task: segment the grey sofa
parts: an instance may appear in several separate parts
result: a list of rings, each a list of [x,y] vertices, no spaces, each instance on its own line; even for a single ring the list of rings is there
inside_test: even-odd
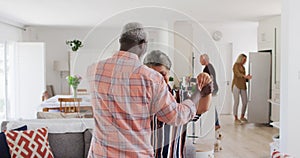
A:
[[[55,158],[86,158],[87,156],[90,145],[92,134],[90,129],[88,129],[83,132],[69,133],[49,133],[49,143]]]
[[[71,132],[73,131],[69,130],[65,132],[60,131],[58,132],[51,132],[51,126],[53,126],[54,125],[50,125],[48,134],[49,142],[52,152],[53,153],[55,158],[86,158],[88,153],[92,136],[92,128],[87,128],[82,131],[78,131],[78,129],[74,130],[77,132]],[[8,121],[3,121],[1,124],[1,131],[9,129],[10,128],[6,125],[10,122]],[[57,119],[56,121],[60,122],[64,122],[64,119]],[[48,121],[50,120],[44,119],[40,119],[39,121],[40,123],[40,120]],[[29,124],[28,129],[32,128]],[[23,124],[26,124],[26,122],[23,121]],[[78,125],[73,125],[76,126],[80,126]],[[51,121],[53,120],[55,119],[51,119]],[[72,126],[71,123],[70,126]],[[77,120],[80,121],[82,120]],[[69,123],[71,122],[66,122]]]

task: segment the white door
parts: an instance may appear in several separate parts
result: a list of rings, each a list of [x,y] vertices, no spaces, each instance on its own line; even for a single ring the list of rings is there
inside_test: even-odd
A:
[[[271,65],[270,60],[271,62],[271,57],[270,53],[259,53],[255,52],[253,53],[249,53],[249,72],[252,76],[252,78],[249,82],[248,91],[248,121],[252,123],[269,123],[270,115],[270,106],[268,101],[267,101],[270,97],[270,93]]]
[[[232,114],[232,95],[231,91],[232,73],[232,52],[233,48],[232,43],[221,43],[217,45],[219,49],[219,51],[221,58],[222,62],[223,63],[219,64],[219,70],[224,70],[225,72],[225,78],[220,78],[219,82],[218,80],[219,90],[218,97],[219,103],[216,107],[220,115],[221,114]]]

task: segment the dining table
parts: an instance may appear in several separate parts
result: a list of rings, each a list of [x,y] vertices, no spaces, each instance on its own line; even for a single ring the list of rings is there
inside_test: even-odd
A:
[[[43,112],[52,112],[59,111],[60,107],[60,101],[59,103],[58,98],[73,98],[73,96],[71,95],[55,95],[55,96],[48,98],[50,99],[45,100],[40,104],[40,108],[41,108]],[[78,95],[77,98],[81,98],[83,100],[80,103],[80,110],[90,110],[92,109],[91,100],[91,96],[89,95]]]

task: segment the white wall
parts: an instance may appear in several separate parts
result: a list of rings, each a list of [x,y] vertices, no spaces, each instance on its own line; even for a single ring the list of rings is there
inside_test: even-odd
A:
[[[0,21],[0,42],[11,41],[21,41],[22,39],[22,34],[23,30],[4,24],[3,25]]]
[[[76,39],[82,40],[84,46],[82,49],[85,51],[80,52],[80,48],[78,53],[89,52],[97,52],[101,53],[101,52],[112,39],[115,38],[115,34],[118,34],[120,31],[120,29],[110,28],[100,28],[102,29],[97,28],[93,29],[94,28],[86,28],[64,27],[29,27],[24,34],[24,41],[38,41],[46,43],[46,85],[52,84],[56,93],[61,93],[60,86],[60,73],[53,70],[53,63],[55,60],[64,61],[68,62],[70,49],[66,44],[66,41]],[[64,77],[63,80],[63,84],[66,84]],[[79,75],[84,75],[83,73]],[[90,61],[91,63],[94,61]]]
[[[247,54],[250,52],[256,51],[258,50],[257,43],[257,34],[258,22],[228,22],[224,23],[202,23],[204,27],[208,30],[210,34],[217,30],[221,31],[223,35],[223,38],[219,41],[216,42],[219,43],[232,43],[233,45],[233,50],[232,61],[235,61],[238,55],[243,52]]]
[[[298,39],[300,35],[300,17],[299,19],[300,11],[299,9],[300,5],[300,0],[283,0],[282,17],[282,37],[281,41],[282,45],[281,67],[280,90],[280,107],[280,150],[293,156],[294,157],[300,157],[299,147],[300,137],[298,128],[299,122],[299,113],[300,109],[299,102],[300,72],[300,65],[299,63],[300,55],[299,51],[300,47]]]
[[[85,61],[87,59],[93,59],[86,62],[92,63],[97,60],[105,58],[110,56],[114,51],[119,50],[118,38],[122,28],[112,27],[102,27],[98,26],[93,28],[92,27],[88,28],[64,27],[31,27],[27,28],[24,34],[24,41],[38,41],[46,43],[46,85],[50,84],[54,85],[54,89],[56,93],[61,92],[60,87],[60,73],[53,70],[53,63],[55,60],[64,61],[69,61],[69,52],[72,53],[72,57],[77,65],[71,65],[71,73],[80,73],[80,75],[85,76],[83,73],[83,69],[85,69],[80,66],[87,66],[79,64]],[[168,31],[162,30],[158,28],[161,27],[167,27],[168,23],[164,22],[157,24],[160,27],[154,28],[150,28],[149,34],[149,38],[154,46],[158,47],[163,50],[168,49]],[[76,38],[82,40],[84,46],[77,51],[78,55],[70,51],[70,48],[65,44],[66,40],[72,40]],[[79,85],[79,88],[88,88],[86,87],[81,87],[87,85],[85,81],[83,81],[83,85]],[[85,54],[90,54],[85,59],[80,56]],[[63,77],[63,84],[67,84]],[[148,51],[152,50],[150,44]],[[159,40],[155,39],[159,37]]]
[[[278,15],[278,16],[271,17],[263,19],[259,21],[258,36],[258,46],[259,50],[272,49],[274,49],[274,28],[279,29],[280,29],[281,25],[281,16]],[[280,36],[279,32],[277,35],[278,36]],[[280,51],[279,49],[278,51]]]
[[[280,78],[280,64],[281,44],[280,39],[281,33],[280,35],[281,29],[281,16],[276,16],[272,17],[266,18],[260,21],[259,20],[258,35],[258,49],[261,50],[272,50],[272,77],[272,89],[276,87],[276,84],[279,84]],[[275,39],[275,29],[276,31],[276,42]],[[275,41],[276,43],[276,49],[275,46]]]
[[[191,67],[192,59],[192,53],[193,49],[192,45],[193,41],[193,27],[191,22],[187,21],[175,21],[174,24],[174,33],[175,31],[174,38],[174,47],[173,47],[176,51],[176,53],[174,53],[174,60],[173,64],[174,72],[178,75],[176,76],[180,79],[185,76],[192,75],[192,65]]]
[[[59,60],[68,61],[69,58],[68,53],[70,49],[65,43],[66,40],[78,39],[83,40],[85,45],[82,49],[83,51],[94,52],[99,51],[99,54],[107,45],[107,44],[116,39],[120,31],[120,28],[97,28],[94,30],[91,28],[58,27],[28,27],[23,35],[24,41],[38,41],[46,43],[46,84],[50,84],[54,85],[54,89],[58,94],[60,91],[60,73],[53,70],[53,60]],[[240,52],[244,52],[257,51],[257,28],[258,24],[255,22],[237,22],[235,23],[201,23],[207,29],[210,34],[216,30],[220,30],[223,34],[223,38],[218,42],[222,43],[233,42],[233,62]],[[162,31],[158,34],[150,33],[149,37],[150,36],[163,38],[163,43],[167,43],[172,44],[173,40],[168,39],[167,36],[171,34],[164,32],[166,31]],[[196,73],[199,73],[201,67],[198,61],[198,57],[196,57],[195,64]],[[167,24],[163,24],[165,28],[165,26],[174,27]],[[115,43],[112,47],[118,47]],[[107,48],[111,51],[113,48]],[[195,36],[194,40],[198,38]],[[163,37],[159,37],[163,34]]]

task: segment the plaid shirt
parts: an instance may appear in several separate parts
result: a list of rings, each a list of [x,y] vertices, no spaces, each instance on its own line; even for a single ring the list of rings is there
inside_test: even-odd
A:
[[[168,88],[162,76],[157,72],[143,65],[139,60],[138,56],[132,53],[120,51],[111,58],[99,62],[90,67],[88,71],[90,87],[92,96],[92,104],[94,112],[95,126],[91,145],[89,153],[89,157],[106,157],[127,158],[154,157],[153,147],[151,145],[151,127],[150,123],[154,113],[160,121],[173,125],[181,125],[186,123],[195,116],[196,111],[196,107],[191,100],[186,100],[179,104],[176,101],[173,96],[169,93]]]

